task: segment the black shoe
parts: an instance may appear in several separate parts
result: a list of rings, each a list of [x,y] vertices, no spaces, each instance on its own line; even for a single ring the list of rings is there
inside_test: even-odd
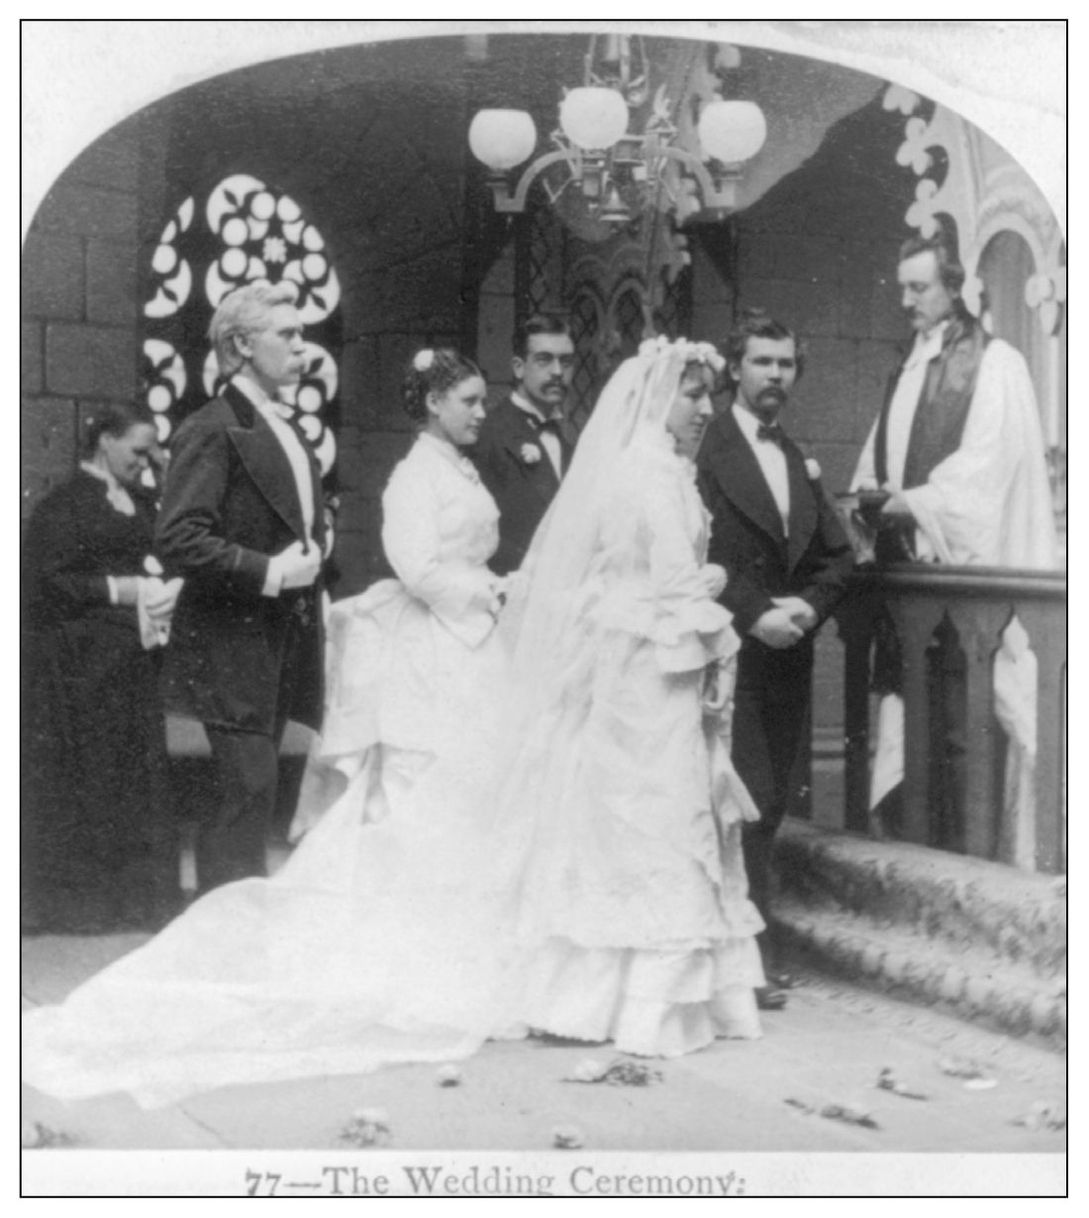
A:
[[[769,986],[755,988],[756,1003],[759,1010],[768,1011],[782,1010],[786,1007],[788,999],[785,991]]]

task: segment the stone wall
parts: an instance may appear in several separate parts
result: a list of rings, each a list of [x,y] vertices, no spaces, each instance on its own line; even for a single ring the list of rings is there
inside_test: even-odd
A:
[[[21,374],[22,498],[24,519],[42,494],[72,474],[78,457],[81,422],[102,403],[132,400],[138,375],[138,265],[140,249],[140,132],[137,125],[105,136],[84,151],[55,183],[30,224],[24,246],[22,267]]]

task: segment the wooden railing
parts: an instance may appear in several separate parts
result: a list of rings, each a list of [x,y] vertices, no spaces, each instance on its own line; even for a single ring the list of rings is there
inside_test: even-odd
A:
[[[837,616],[844,652],[844,828],[861,832],[881,831],[870,822],[869,801],[871,753],[871,676],[875,631],[883,613],[890,615],[899,642],[905,715],[902,817],[897,834],[906,840],[931,845],[950,845],[936,816],[949,806],[950,792],[936,792],[935,765],[944,730],[932,688],[936,637],[955,631],[964,660],[958,659],[961,754],[956,792],[960,849],[969,854],[1056,873],[1065,870],[1064,708],[1067,628],[1065,575],[1060,572],[904,564],[857,573]],[[1013,845],[1026,828],[1003,818],[1001,759],[1006,737],[994,714],[993,663],[1004,630],[1014,614],[1024,627],[1037,663],[1035,798],[1030,838],[1035,841],[1034,858],[1017,858]]]

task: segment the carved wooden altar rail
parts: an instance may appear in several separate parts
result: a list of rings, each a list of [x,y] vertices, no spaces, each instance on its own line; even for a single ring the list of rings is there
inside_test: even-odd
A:
[[[905,770],[902,836],[910,841],[935,845],[929,794],[933,739],[927,651],[943,621],[955,628],[965,660],[966,745],[963,820],[965,852],[1011,863],[1016,826],[1003,823],[996,756],[1004,735],[993,711],[993,658],[1007,623],[1014,614],[1024,627],[1037,661],[1037,755],[1035,773],[1035,869],[1052,873],[1064,871],[1064,688],[1067,630],[1065,573],[1027,570],[904,564],[857,574],[837,618],[844,651],[845,828],[863,832],[870,830],[868,803],[870,756],[870,675],[875,624],[885,604],[895,624],[902,652],[905,711]]]

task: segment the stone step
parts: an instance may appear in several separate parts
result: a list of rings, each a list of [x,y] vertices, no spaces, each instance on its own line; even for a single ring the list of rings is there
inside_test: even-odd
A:
[[[1024,871],[998,863],[903,842],[882,841],[820,828],[795,819],[786,821],[777,839],[777,867],[783,889],[813,905],[821,905],[863,915],[880,924],[900,926],[928,939],[941,940],[958,949],[982,951],[1031,970],[1048,979],[1065,976],[1067,932],[1066,878]]]
[[[798,962],[1008,1033],[1038,1038],[1053,1049],[1066,1047],[1066,886],[1063,878],[1026,873],[998,864],[898,842],[878,842],[789,820],[781,831],[777,851],[781,890],[773,912],[776,928],[785,948]]]
[[[1067,1035],[1066,978],[1047,982],[1035,973],[995,958],[983,958],[968,950],[962,951],[898,928],[880,925],[857,914],[809,906],[788,896],[777,903],[772,920],[786,954],[802,967],[837,976],[903,1000],[918,1003],[994,1030],[1032,1038],[1055,1050],[1065,1050]]]

